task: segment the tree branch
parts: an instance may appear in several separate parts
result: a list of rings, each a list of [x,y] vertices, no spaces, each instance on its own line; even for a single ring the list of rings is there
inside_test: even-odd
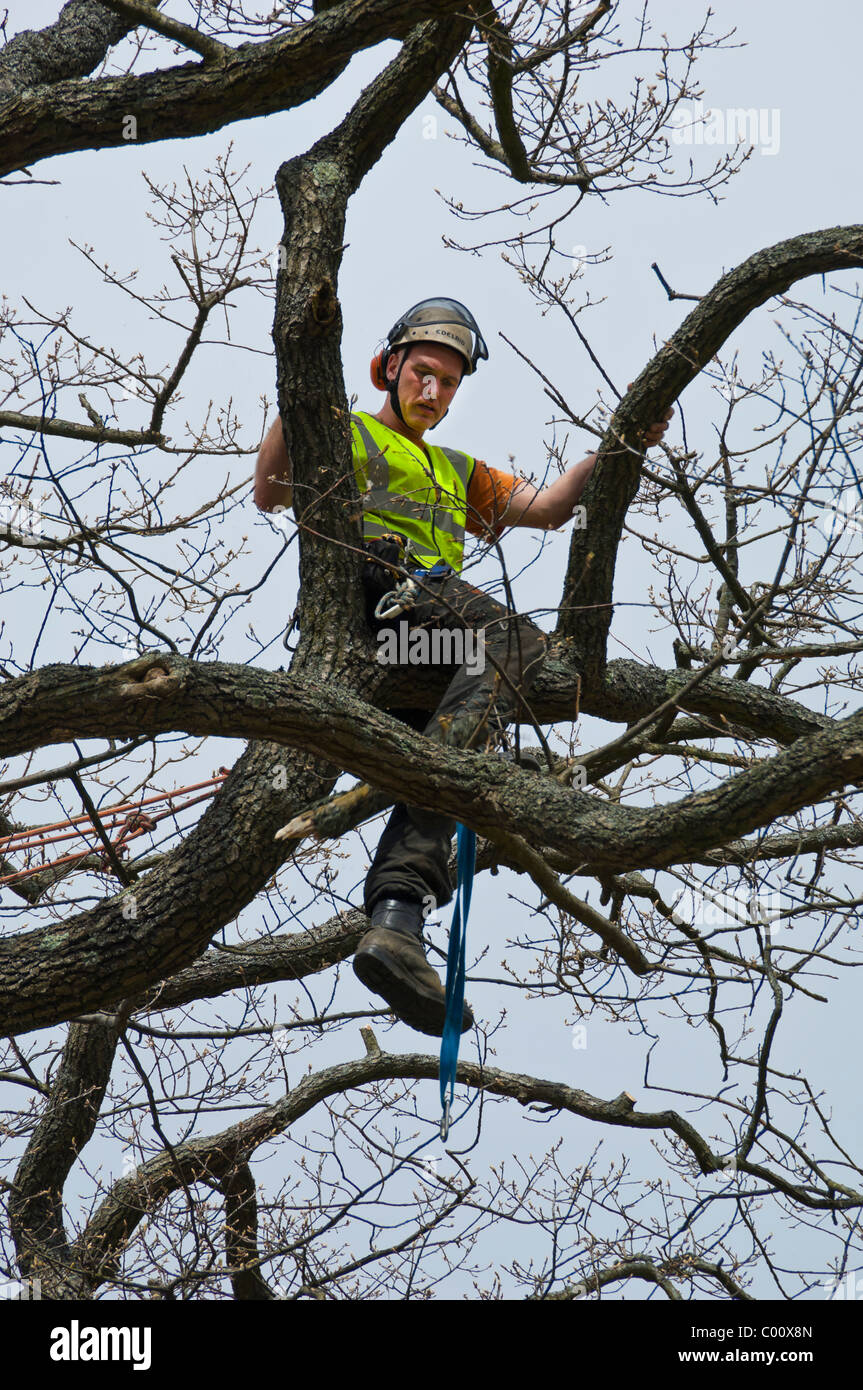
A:
[[[0,104],[10,101],[18,94],[30,89],[88,75],[102,62],[110,48],[119,43],[134,26],[124,17],[107,14],[101,0],[69,0],[54,23],[40,30],[22,32],[14,36],[0,52]]]
[[[132,27],[143,25],[157,33],[198,53],[211,62],[224,62],[234,54],[235,50],[192,27],[160,13],[155,7],[161,0],[100,0],[104,6],[129,21]]]
[[[0,176],[34,164],[43,159],[81,149],[103,149],[177,138],[187,138],[220,129],[229,123],[296,107],[318,95],[342,72],[356,52],[403,33],[405,26],[459,7],[457,0],[352,0],[261,43],[240,45],[225,63],[193,63],[161,71],[89,81],[66,81],[22,91],[0,110]],[[128,116],[135,117],[134,136],[125,122]]]
[[[378,1052],[307,1075],[287,1096],[218,1134],[190,1140],[150,1160],[131,1175],[118,1181],[94,1214],[75,1245],[74,1252],[94,1286],[108,1278],[139,1222],[183,1183],[210,1182],[249,1160],[258,1147],[281,1133],[329,1097],[377,1081],[398,1078],[438,1080],[440,1064],[438,1056]],[[626,1092],[609,1101],[557,1082],[459,1061],[456,1081],[486,1094],[507,1097],[522,1106],[542,1106],[600,1124],[651,1131],[666,1131],[682,1140],[702,1175],[726,1170],[728,1158],[717,1154],[689,1121],[675,1111],[637,1112],[635,1099]],[[779,1174],[744,1159],[737,1171],[751,1173],[777,1187],[801,1206],[816,1210],[851,1210],[863,1204],[863,1193],[839,1184],[823,1193],[788,1182]]]
[[[111,1071],[119,1033],[115,1023],[106,1021],[70,1027],[60,1066],[52,1086],[50,1096],[19,1164],[9,1202],[10,1222],[22,1272],[28,1277],[42,1280],[42,1298],[74,1299],[89,1296],[79,1267],[68,1244],[63,1222],[63,1189],[70,1170],[94,1132]]]
[[[557,635],[572,638],[582,653],[587,681],[599,683],[606,663],[607,638],[613,615],[612,600],[615,569],[626,513],[638,489],[644,453],[644,432],[651,421],[658,420],[734,331],[755,309],[803,277],[863,265],[863,226],[852,225],[804,234],[758,252],[717,281],[639,376],[617,407],[598,451],[596,466],[582,498],[589,515],[603,519],[573,533]]]
[[[57,928],[39,930],[0,942],[0,1015],[4,1032],[53,1023],[132,995],[190,963],[217,929],[253,897],[282,858],[276,845],[267,842],[279,826],[274,807],[286,808],[286,797],[273,794],[273,764],[291,767],[292,810],[315,800],[314,786],[325,791],[343,767],[399,798],[450,814],[494,840],[503,832],[558,851],[570,867],[603,873],[683,862],[806,806],[863,777],[863,712],[850,716],[711,788],[655,809],[615,805],[586,792],[567,789],[550,777],[505,766],[496,758],[441,747],[338,687],[275,673],[154,654],[109,670],[58,666],[0,685],[0,752],[17,752],[61,738],[128,736],[129,732],[182,732],[280,740],[322,760],[316,770],[297,767],[274,743],[251,745],[194,831],[154,870],[125,892]],[[95,951],[101,961],[98,974],[86,966]]]

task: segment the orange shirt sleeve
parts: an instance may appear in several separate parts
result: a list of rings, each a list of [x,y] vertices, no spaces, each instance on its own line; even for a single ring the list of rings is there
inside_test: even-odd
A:
[[[467,500],[466,530],[472,534],[487,539],[499,536],[505,528],[500,525],[500,518],[508,506],[511,495],[521,480],[515,476],[490,467],[477,458],[468,487]]]

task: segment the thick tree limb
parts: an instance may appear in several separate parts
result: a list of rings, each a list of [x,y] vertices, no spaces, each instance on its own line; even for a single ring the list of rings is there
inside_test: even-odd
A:
[[[750,734],[783,744],[831,725],[832,720],[793,699],[749,682],[745,683],[717,674],[708,676],[688,691],[693,672],[674,668],[665,669],[627,659],[614,659],[593,679],[585,680],[580,652],[570,641],[550,645],[548,657],[531,692],[531,706],[542,725],[574,720],[580,711],[605,720],[629,724],[643,718],[674,695],[681,710],[708,716],[717,737]],[[392,667],[377,667],[386,674],[372,694],[370,684],[364,685],[364,696],[384,708],[431,709],[439,702],[452,675],[447,668]]]
[[[513,71],[514,49],[510,33],[493,5],[484,0],[483,10],[479,18],[486,32],[488,81],[499,139],[510,172],[518,182],[529,182],[531,175],[527,154],[520,134],[513,107]]]
[[[300,528],[300,596],[297,619],[301,638],[291,671],[314,670],[319,681],[334,678],[350,684],[379,683],[365,659],[370,637],[364,621],[364,599],[358,577],[362,543],[361,506],[351,460],[349,413],[341,360],[341,312],[336,293],[344,243],[346,212],[351,195],[463,45],[471,29],[467,20],[446,18],[416,26],[392,63],[368,86],[340,124],[304,154],[283,164],[275,178],[284,216],[285,265],[278,278],[274,329],[280,414],[293,470],[294,509]],[[320,622],[322,611],[334,616],[330,622]]]
[[[279,740],[321,760],[330,772],[292,772],[293,807],[315,801],[315,793],[298,802],[303,789],[325,791],[343,767],[399,798],[448,812],[493,840],[502,831],[560,852],[570,866],[603,873],[683,862],[811,804],[863,776],[863,713],[849,717],[712,788],[659,808],[622,807],[562,786],[551,778],[502,765],[499,759],[439,747],[332,683],[325,687],[287,675],[156,655],[98,673],[75,667],[52,667],[0,687],[0,751],[19,751],[61,738],[177,731]],[[160,866],[124,893],[59,927],[27,933],[0,942],[0,1017],[7,1032],[60,1021],[134,995],[192,961],[217,929],[256,895],[279,860],[276,846],[265,843],[282,822],[272,812],[287,801],[273,792],[273,764],[291,761],[271,743],[255,745],[242,757],[194,832]]]
[[[22,91],[0,110],[0,176],[34,164],[42,159],[82,149],[103,149],[194,136],[217,130],[232,122],[297,107],[320,93],[340,74],[358,51],[400,34],[407,25],[460,8],[456,0],[352,0],[264,42],[241,44],[226,63],[199,62],[143,74],[84,81],[69,81]],[[125,118],[135,116],[135,134],[131,136]]]
[[[524,57],[517,56],[510,31],[493,6],[484,3],[476,25],[487,41],[487,67],[488,85],[498,138],[491,137],[458,97],[436,86],[434,94],[440,105],[461,124],[478,149],[501,166],[517,182],[560,187],[569,185],[587,190],[600,170],[589,171],[577,157],[572,160],[578,167],[578,173],[544,170],[526,150],[515,110],[513,84],[517,76],[535,69],[556,55],[583,44],[591,32],[611,9],[610,0],[600,0],[594,10],[582,19],[574,29],[566,30],[550,44],[529,45]]]
[[[337,1094],[376,1081],[395,1078],[439,1080],[439,1057],[416,1054],[395,1055],[378,1050],[356,1060],[329,1067],[303,1079],[291,1092],[271,1106],[213,1136],[205,1136],[176,1147],[173,1156],[163,1152],[117,1183],[93,1216],[73,1249],[94,1288],[108,1277],[142,1217],[176,1190],[181,1179],[187,1184],[217,1180],[251,1158],[258,1146],[278,1135],[320,1103]],[[603,1100],[565,1084],[460,1061],[457,1076],[458,1083],[513,1100],[522,1106],[541,1105],[597,1123],[676,1135],[689,1151],[698,1172],[705,1175],[723,1171],[729,1164],[685,1118],[675,1111],[637,1112],[634,1099],[626,1092],[611,1100]],[[836,1183],[828,1192],[788,1182],[782,1175],[743,1159],[737,1172],[750,1173],[779,1189],[799,1205],[814,1210],[850,1210],[863,1204],[863,1193]]]
[[[599,681],[586,683],[581,703],[584,712],[608,719],[630,723],[642,718],[673,695],[680,694],[680,708],[711,717],[719,737],[726,728],[730,737],[732,725],[778,743],[791,743],[796,739],[832,726],[832,719],[788,698],[752,684],[714,675],[707,677],[693,690],[683,694],[692,673],[675,669],[666,670],[624,659],[608,662]]]
[[[296,932],[225,949],[213,948],[191,965],[171,976],[147,994],[131,1002],[136,1016],[143,1011],[163,1012],[203,998],[216,998],[233,989],[245,989],[273,982],[294,980],[324,971],[353,954],[359,941],[370,925],[367,918],[359,909],[338,915],[306,932]]]
[[[396,796],[465,816],[492,839],[497,826],[606,870],[675,862],[697,850],[717,848],[728,836],[716,826],[708,832],[702,818],[726,805],[727,827],[739,834],[806,805],[860,777],[859,714],[834,723],[710,790],[650,812],[605,803],[585,792],[569,791],[549,778],[503,766],[498,760],[437,746],[333,683],[322,691],[316,681],[218,663],[198,664],[181,657],[152,655],[108,670],[56,666],[0,686],[0,752],[8,756],[65,737],[112,737],[175,731],[252,738],[264,735],[328,758]],[[822,756],[824,761],[805,784],[794,780]],[[686,840],[672,848],[676,815]],[[778,798],[772,809],[757,800],[772,794]],[[579,821],[577,837],[566,823]],[[654,815],[658,840],[649,826]],[[521,830],[516,818],[528,816]]]
[[[26,1277],[41,1280],[42,1298],[73,1299],[87,1296],[79,1268],[68,1245],[63,1218],[63,1188],[78,1155],[92,1137],[108,1083],[119,1034],[115,1023],[105,1021],[70,1027],[61,1062],[48,1101],[33,1132],[18,1169],[9,1203],[10,1222],[21,1269]]]
[[[689,315],[635,381],[614,414],[599,449],[597,465],[582,498],[588,514],[602,519],[573,534],[557,635],[572,638],[582,653],[587,683],[599,684],[606,661],[606,645],[613,614],[612,603],[615,567],[626,513],[638,489],[644,452],[644,431],[651,421],[659,419],[735,330],[755,309],[803,277],[863,265],[863,227],[854,225],[807,233],[762,250],[722,277]]]
[[[260,1274],[257,1241],[257,1205],[255,1184],[248,1163],[241,1163],[222,1178],[220,1187],[225,1199],[225,1252],[226,1264],[232,1271],[231,1280],[234,1297],[239,1300],[269,1301],[277,1297]]]
[[[295,676],[218,662],[199,664],[173,654],[152,653],[119,666],[94,667],[54,664],[0,684],[0,756],[7,758],[72,737],[117,736],[120,725],[145,733],[164,732],[165,700],[169,696],[177,730],[200,731],[207,718],[207,698],[218,701],[224,696],[238,711],[247,706],[249,722],[258,719],[255,710],[264,701],[290,697]],[[682,707],[710,717],[717,737],[731,734],[731,725],[749,729],[756,736],[785,743],[835,726],[835,721],[797,702],[750,684],[712,675],[681,700]],[[618,661],[609,664],[603,683],[582,709],[599,716],[626,723],[642,717],[688,683],[689,673]],[[542,723],[575,718],[578,674],[553,651],[530,699]],[[426,708],[447,676],[444,668],[413,668],[416,708]],[[380,688],[381,703],[397,705],[405,692],[398,674],[393,684],[385,682]],[[218,709],[209,706],[209,732],[220,732]]]
[[[68,0],[55,23],[40,30],[22,32],[14,36],[0,52],[0,104],[9,101],[18,93],[66,79],[85,77],[102,62],[110,48],[117,44],[135,25],[125,17],[108,13],[99,0]]]

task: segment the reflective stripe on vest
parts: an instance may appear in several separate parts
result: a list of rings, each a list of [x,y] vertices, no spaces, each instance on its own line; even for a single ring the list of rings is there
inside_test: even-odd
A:
[[[460,573],[463,563],[467,490],[474,463],[472,456],[450,449],[427,444],[428,453],[365,412],[351,414],[354,471],[363,506],[364,538],[371,539],[395,530],[405,535],[411,544],[411,555],[426,569],[442,559]]]

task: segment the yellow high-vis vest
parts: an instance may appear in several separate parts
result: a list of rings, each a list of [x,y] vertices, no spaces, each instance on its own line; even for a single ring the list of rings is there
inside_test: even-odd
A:
[[[429,568],[443,559],[459,574],[463,565],[467,492],[475,460],[465,453],[433,445],[418,446],[365,411],[351,414],[353,461],[357,485],[362,499],[364,539],[374,539],[388,532],[400,532],[409,539],[411,555],[418,566]]]

